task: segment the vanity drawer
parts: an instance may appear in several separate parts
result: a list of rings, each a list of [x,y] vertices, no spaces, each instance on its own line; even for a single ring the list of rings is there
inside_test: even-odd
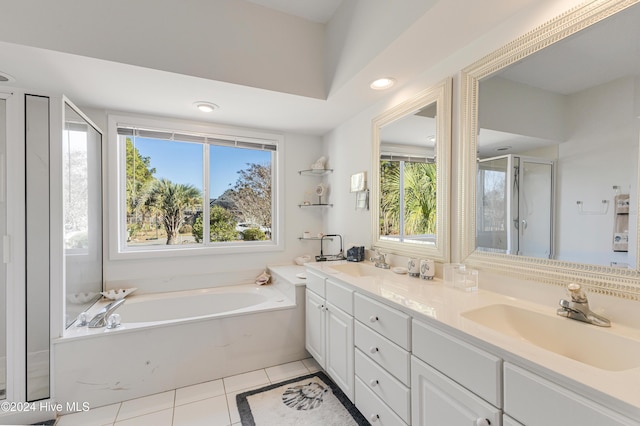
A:
[[[361,322],[400,346],[406,350],[411,350],[411,335],[410,331],[411,325],[411,317],[400,311],[385,305],[363,295],[356,293],[354,299],[354,303],[355,317]]]
[[[410,382],[410,354],[399,346],[388,340],[362,324],[356,320],[355,325],[355,345],[369,358],[385,369],[408,387]]]
[[[540,425],[560,424],[565,425],[597,426],[604,425],[610,426],[631,425],[638,425],[637,421],[626,418],[610,410],[571,391],[510,363],[505,363],[504,368],[505,393],[504,412],[523,424],[535,426]]]
[[[410,389],[404,385],[366,356],[360,350],[355,349],[355,373],[369,389],[381,399],[398,415],[407,423],[410,423]]]
[[[502,360],[474,346],[440,331],[414,319],[412,327],[413,354],[422,360],[497,407],[502,407]]]
[[[358,409],[369,422],[374,425],[387,426],[406,426],[406,423],[384,403],[356,376],[355,379],[355,404]]]
[[[354,291],[342,284],[331,279],[327,279],[325,284],[326,296],[326,300],[334,305],[349,315],[353,315],[353,297]]]
[[[307,277],[306,282],[306,288],[311,290],[315,293],[319,295],[323,298],[325,298],[325,284],[326,278],[323,276],[314,272],[307,268],[306,273]]]

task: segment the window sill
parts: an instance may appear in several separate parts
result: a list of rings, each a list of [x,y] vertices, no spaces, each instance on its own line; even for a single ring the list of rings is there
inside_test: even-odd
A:
[[[119,259],[140,259],[171,258],[188,256],[190,257],[197,256],[246,254],[253,253],[263,253],[283,251],[284,245],[269,241],[270,242],[254,243],[244,245],[231,243],[223,245],[216,245],[196,247],[186,247],[178,245],[174,248],[168,248],[164,246],[160,246],[132,248],[113,250],[110,253],[110,258],[114,260]]]

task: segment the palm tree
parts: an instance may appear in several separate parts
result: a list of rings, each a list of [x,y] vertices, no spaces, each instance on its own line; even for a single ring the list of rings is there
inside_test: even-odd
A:
[[[150,203],[161,216],[167,235],[167,245],[175,244],[179,243],[176,238],[179,230],[185,221],[185,211],[192,209],[201,201],[201,192],[191,184],[174,184],[169,180],[164,178],[155,182],[149,194],[151,202]]]
[[[400,221],[404,219],[404,235],[431,234],[435,233],[436,219],[436,164],[404,162],[404,211],[401,211],[400,200],[400,181],[401,177],[400,170],[401,163],[386,161],[381,163],[381,235],[398,235],[400,231]]]

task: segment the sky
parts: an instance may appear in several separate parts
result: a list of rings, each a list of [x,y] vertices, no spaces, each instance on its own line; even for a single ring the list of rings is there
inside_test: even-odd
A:
[[[202,166],[203,149],[201,144],[171,141],[136,137],[135,146],[143,157],[150,157],[150,167],[156,169],[155,177],[159,179],[166,178],[174,183],[191,184],[202,191],[203,187]],[[218,198],[227,189],[233,187],[238,177],[237,171],[248,168],[247,163],[269,164],[271,159],[271,151],[266,151],[211,145],[210,150],[210,173],[211,177],[210,188],[210,199]]]

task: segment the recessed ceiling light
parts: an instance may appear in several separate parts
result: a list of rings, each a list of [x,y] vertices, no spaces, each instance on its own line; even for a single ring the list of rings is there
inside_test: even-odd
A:
[[[199,101],[201,102],[196,102],[194,105],[201,111],[207,113],[213,112],[215,110],[219,108],[219,106],[215,104],[209,102]]]
[[[14,82],[15,80],[15,78],[14,78],[8,74],[4,73],[5,72],[0,71],[0,83],[9,82]]]
[[[384,77],[386,78],[381,78],[373,81],[370,85],[371,88],[375,90],[383,90],[387,89],[391,87],[395,84],[396,80],[394,78],[388,77]]]

